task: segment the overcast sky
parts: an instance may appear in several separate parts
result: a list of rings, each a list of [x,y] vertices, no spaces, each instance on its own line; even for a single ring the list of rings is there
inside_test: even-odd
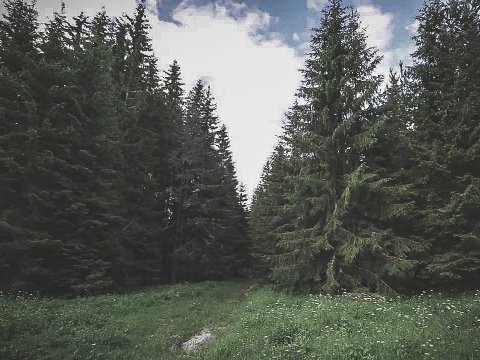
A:
[[[165,69],[176,59],[181,67],[185,83],[190,88],[200,77],[209,83],[218,105],[218,113],[221,120],[228,127],[239,178],[251,194],[258,182],[264,162],[273,149],[286,111],[292,105],[295,92],[300,80],[299,70],[303,65],[304,55],[308,48],[310,29],[319,23],[320,12],[326,0],[165,0],[148,0],[153,44],[161,70]],[[378,71],[385,74],[401,60],[408,62],[409,54],[413,51],[411,37],[415,31],[414,17],[423,0],[349,0],[344,2],[357,7],[363,24],[367,29],[370,45],[377,47],[385,58]],[[136,0],[64,0],[68,16],[78,15],[82,10],[91,15],[105,6],[110,16],[119,16],[123,13],[133,13]],[[60,8],[61,0],[37,0],[37,7],[42,22]]]

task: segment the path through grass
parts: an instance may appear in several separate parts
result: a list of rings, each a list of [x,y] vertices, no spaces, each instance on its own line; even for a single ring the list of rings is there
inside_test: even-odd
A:
[[[70,300],[20,299],[0,297],[0,359],[177,359],[181,358],[213,360],[248,359],[480,359],[480,293],[454,297],[429,294],[406,300],[383,298],[365,295],[339,297],[286,295],[266,287],[252,287],[252,283],[236,282],[165,286],[135,294],[102,296]],[[180,344],[206,327],[215,329],[216,339],[188,357],[181,352]]]

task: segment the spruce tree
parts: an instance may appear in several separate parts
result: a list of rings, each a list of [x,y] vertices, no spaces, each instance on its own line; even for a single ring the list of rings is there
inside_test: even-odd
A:
[[[218,249],[215,245],[215,236],[218,225],[218,219],[215,213],[216,192],[219,186],[218,170],[215,151],[213,147],[218,124],[218,120],[213,112],[212,100],[203,83],[200,80],[190,92],[186,101],[184,144],[181,161],[184,166],[181,174],[183,178],[181,182],[183,196],[182,237],[181,243],[176,251],[183,260],[184,276],[199,280],[203,276],[211,278],[215,270],[215,264],[218,260]]]
[[[104,121],[114,113],[107,105],[112,94],[108,94],[109,82],[103,80],[108,64],[102,69],[104,58],[100,53],[90,54],[100,68],[88,68],[85,54],[73,53],[68,23],[62,9],[46,25],[45,31],[38,43],[41,53],[36,60],[32,81],[27,86],[32,96],[38,118],[34,127],[22,131],[34,134],[29,163],[28,186],[17,193],[11,204],[22,204],[21,197],[28,199],[24,204],[28,229],[26,240],[17,235],[16,241],[26,241],[28,245],[17,259],[24,264],[16,277],[28,280],[26,287],[51,292],[78,292],[102,290],[112,285],[109,273],[111,266],[108,249],[108,226],[112,210],[106,197],[110,192],[110,183],[106,184],[107,190],[99,191],[99,187],[112,174],[102,173],[95,162],[97,155],[114,154],[111,148],[107,149],[100,144],[94,143],[96,134],[103,136],[107,133]],[[96,80],[87,88],[83,86],[89,77],[78,76],[83,69]],[[22,2],[16,2],[16,11],[28,5]],[[92,99],[95,95],[95,103],[87,103],[87,99]],[[82,42],[87,38],[86,33],[82,33]]]
[[[306,103],[307,110],[302,111],[304,118],[298,125],[298,135],[292,139],[294,148],[299,148],[301,163],[291,201],[296,217],[294,230],[284,233],[279,244],[281,252],[277,257],[277,264],[273,272],[274,278],[293,287],[311,288],[322,283],[324,291],[335,292],[340,288],[336,275],[339,271],[337,250],[341,247],[343,240],[337,235],[341,232],[340,201],[343,192],[346,188],[346,179],[360,164],[360,155],[353,146],[353,139],[361,130],[371,108],[371,103],[379,84],[379,79],[371,75],[380,60],[373,50],[366,47],[364,34],[359,28],[358,16],[352,9],[344,8],[340,1],[330,1],[323,13],[323,17],[320,27],[314,30],[311,42],[311,51],[308,57],[303,72],[304,78],[299,94]]]
[[[39,102],[45,111],[38,143],[39,190],[35,195],[35,209],[43,218],[37,225],[47,230],[52,237],[60,242],[65,256],[57,258],[54,262],[63,281],[67,282],[69,291],[79,293],[105,290],[113,286],[113,262],[110,240],[119,220],[119,192],[117,167],[121,157],[116,109],[115,94],[112,82],[111,67],[112,59],[108,35],[109,19],[104,12],[96,15],[90,22],[84,21],[83,28],[70,37],[69,25],[62,13],[56,15],[47,26],[42,48],[44,52],[42,65],[45,99]]]
[[[290,180],[293,174],[292,161],[289,157],[285,148],[284,144],[280,143],[276,147],[274,151],[268,159],[263,169],[260,183],[253,193],[251,206],[248,218],[249,220],[251,243],[251,254],[254,265],[254,271],[256,275],[265,278],[270,277],[271,273],[273,255],[277,254],[277,246],[280,239],[280,234],[286,231],[292,230],[292,217],[288,216],[289,201],[288,196],[292,187]]]
[[[250,244],[247,231],[246,202],[246,196],[243,184],[239,184],[236,175],[234,164],[230,147],[230,142],[226,126],[222,124],[216,137],[219,166],[221,170],[219,191],[217,195],[219,200],[216,205],[218,209],[218,215],[221,219],[219,229],[216,236],[219,240],[219,245],[222,249],[222,259],[223,267],[229,267],[229,271],[224,276],[232,275],[237,276],[241,276],[245,274],[250,262],[249,256],[250,252]]]
[[[173,226],[175,236],[172,241],[172,278],[193,280],[218,279],[240,274],[240,269],[245,263],[248,253],[245,213],[238,191],[238,184],[231,155],[228,135],[224,126],[220,126],[213,97],[209,89],[199,80],[187,97],[185,103],[185,115],[183,120],[183,132],[180,134],[184,144],[175,155],[178,165],[172,193],[174,206],[172,214]],[[175,63],[168,74],[170,80],[175,71]]]
[[[165,219],[166,237],[163,243],[164,271],[166,277],[170,282],[175,283],[178,277],[179,257],[176,251],[182,241],[184,228],[183,227],[184,178],[183,174],[184,170],[184,162],[182,161],[184,133],[185,129],[184,118],[184,83],[182,82],[180,66],[175,60],[164,73],[161,89],[164,95],[166,110],[165,115],[172,130],[171,135],[170,150],[168,154],[168,166],[170,177],[166,190],[165,208],[170,215]]]
[[[35,254],[39,248],[47,252],[54,251],[56,244],[47,234],[36,232],[30,228],[30,222],[34,215],[31,206],[31,194],[34,190],[30,182],[35,175],[35,163],[36,142],[39,123],[38,108],[33,88],[40,55],[38,44],[39,39],[37,18],[38,14],[33,5],[22,0],[12,0],[4,3],[6,11],[0,20],[0,194],[0,250],[1,283],[2,289],[23,289],[34,288],[35,279],[31,275],[43,272],[44,264],[43,259]]]
[[[166,115],[165,99],[161,91],[156,60],[154,56],[148,31],[150,27],[148,21],[144,2],[139,2],[132,17],[127,15],[117,20],[113,28],[113,77],[118,99],[121,105],[118,109],[119,125],[122,132],[123,161],[122,172],[125,177],[122,190],[122,201],[125,211],[126,222],[117,233],[116,251],[119,271],[118,276],[128,285],[151,283],[165,280],[166,275],[162,263],[165,259],[162,253],[163,242],[165,242],[165,220],[169,210],[165,205],[169,180],[168,156],[170,145],[170,134],[172,130]]]
[[[422,276],[427,286],[472,287],[480,273],[480,231],[478,220],[480,209],[480,179],[479,94],[478,59],[480,55],[480,18],[478,1],[447,1],[433,0],[425,4],[417,18],[419,22],[419,33],[415,39],[417,48],[414,54],[414,64],[411,70],[412,79],[410,93],[414,132],[415,187],[418,195],[417,202],[419,206],[417,229],[419,236],[423,237],[431,247],[431,257],[426,261]]]
[[[399,152],[394,149],[386,149],[386,142],[399,137],[405,132],[384,134],[393,125],[387,121],[394,121],[381,111],[379,87],[383,77],[373,74],[381,59],[376,50],[367,47],[365,31],[361,29],[357,13],[352,8],[343,6],[340,0],[331,0],[324,11],[320,27],[313,30],[310,53],[303,71],[304,80],[299,90],[300,101],[294,106],[285,126],[284,142],[292,168],[288,183],[285,203],[274,214],[283,217],[283,223],[276,226],[269,225],[278,240],[276,253],[269,257],[273,263],[272,278],[288,288],[336,293],[343,289],[363,287],[382,292],[391,292],[412,275],[417,264],[409,258],[422,248],[410,234],[403,232],[400,223],[406,221],[412,200],[407,179],[401,175],[401,170],[393,160]],[[404,129],[406,124],[398,123],[395,128]]]
[[[116,251],[118,239],[117,229],[125,224],[125,213],[121,205],[121,190],[124,183],[124,178],[121,173],[124,160],[121,145],[120,119],[117,115],[119,104],[112,71],[113,59],[112,49],[113,39],[110,30],[111,20],[103,10],[94,16],[92,20],[86,24],[83,42],[80,47],[84,51],[77,55],[78,69],[75,79],[76,88],[72,99],[75,107],[67,109],[81,124],[80,152],[75,153],[75,162],[89,169],[89,176],[84,187],[80,188],[83,193],[81,199],[87,211],[84,228],[81,235],[83,242],[90,252],[92,257],[83,263],[90,273],[87,279],[99,278],[100,283],[103,281],[112,286],[118,283],[119,266]]]

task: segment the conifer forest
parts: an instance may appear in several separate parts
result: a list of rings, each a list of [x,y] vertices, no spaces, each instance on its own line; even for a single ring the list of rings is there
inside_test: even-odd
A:
[[[214,91],[200,79],[192,89],[185,88],[179,63],[159,67],[153,52],[145,3],[140,1],[132,13],[114,18],[104,11],[90,18],[82,13],[70,19],[61,10],[40,28],[35,3],[23,0],[7,0],[0,24],[0,288],[3,292],[34,291],[51,296],[82,296],[150,285],[249,278],[272,284],[289,291],[330,295],[361,290],[383,294],[413,294],[429,289],[472,290],[479,286],[480,272],[480,2],[476,0],[427,0],[416,16],[419,25],[411,64],[392,68],[388,80],[375,72],[382,58],[377,49],[368,47],[365,29],[360,25],[358,12],[338,0],[330,0],[311,34],[310,46],[302,72],[302,81],[283,125],[283,131],[271,156],[266,160],[261,179],[250,202],[236,174],[227,128],[217,114]]]

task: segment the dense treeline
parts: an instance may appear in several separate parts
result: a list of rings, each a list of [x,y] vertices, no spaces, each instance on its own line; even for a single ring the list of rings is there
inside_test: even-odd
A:
[[[35,290],[52,294],[79,294],[101,292],[128,286],[224,278],[243,275],[254,263],[256,273],[289,289],[333,293],[363,289],[386,293],[415,291],[435,287],[466,289],[474,287],[480,274],[480,0],[426,1],[417,18],[419,25],[412,65],[391,73],[387,83],[375,71],[381,59],[376,49],[369,48],[356,11],[339,0],[329,0],[318,28],[314,29],[297,99],[287,115],[279,142],[265,166],[260,184],[254,193],[249,216],[252,244],[248,241],[245,192],[237,180],[226,127],[220,123],[210,88],[201,81],[186,92],[177,62],[160,72],[152,50],[145,6],[141,1],[133,14],[111,19],[104,11],[90,18],[81,13],[70,21],[61,10],[40,29],[34,4],[24,0],[8,0],[0,24],[0,290]]]
[[[0,23],[0,290],[38,290],[46,293],[75,294],[98,292],[125,286],[221,278],[239,276],[247,266],[249,246],[246,228],[245,196],[236,178],[227,131],[216,116],[215,102],[208,86],[200,81],[186,94],[178,64],[174,63],[166,71],[160,72],[152,50],[145,7],[141,1],[133,14],[114,19],[103,11],[90,18],[81,14],[69,21],[63,11],[55,14],[40,31],[34,4],[23,0],[10,0],[5,3],[6,12]]]
[[[341,0],[330,0],[324,11],[320,26],[313,30],[310,52],[303,70],[303,80],[297,95],[298,99],[289,112],[278,145],[265,166],[260,184],[254,194],[250,217],[254,255],[258,272],[287,288],[334,293],[364,288],[380,292],[414,291],[434,287],[463,289],[476,287],[480,278],[480,77],[480,0],[433,0],[426,2],[417,17],[419,26],[412,66],[401,66],[398,73],[392,72],[386,89],[382,87],[382,78],[374,73],[381,59],[376,50],[366,46],[366,36],[354,9],[343,6]]]

